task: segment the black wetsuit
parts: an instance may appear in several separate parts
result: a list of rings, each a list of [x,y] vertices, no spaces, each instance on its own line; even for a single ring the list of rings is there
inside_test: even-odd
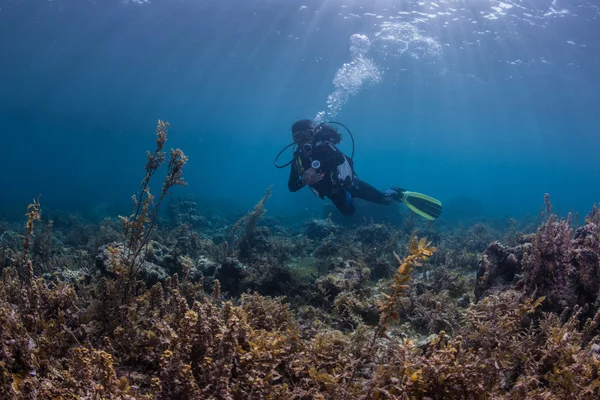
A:
[[[305,186],[302,182],[302,174],[311,167],[311,162],[315,160],[319,161],[321,165],[317,172],[325,174],[323,179],[315,185],[311,185],[311,189],[321,198],[328,197],[344,215],[351,216],[355,213],[354,198],[358,198],[380,204],[387,204],[391,203],[391,198],[367,183],[360,180],[354,172],[352,160],[347,157],[330,142],[321,142],[313,147],[313,153],[309,159],[300,149],[295,152],[288,183],[289,191],[294,192]],[[338,168],[347,161],[351,171],[344,180],[340,179]]]

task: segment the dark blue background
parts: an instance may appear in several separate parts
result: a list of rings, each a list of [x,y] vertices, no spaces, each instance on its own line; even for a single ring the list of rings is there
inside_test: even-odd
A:
[[[360,177],[385,190],[391,184],[430,194],[449,204],[465,198],[484,205],[487,216],[517,216],[538,211],[548,191],[558,210],[586,212],[600,196],[598,71],[600,67],[598,7],[586,1],[416,2],[393,7],[394,1],[155,1],[144,4],[116,2],[4,0],[0,5],[0,209],[21,211],[40,192],[45,206],[87,210],[100,204],[127,203],[144,175],[145,151],[153,147],[156,119],[169,120],[172,126],[167,146],[182,148],[191,158],[184,174],[190,186],[184,190],[236,210],[251,207],[271,184],[275,186],[269,209],[275,213],[319,213],[323,204],[308,191],[292,194],[287,191],[288,170],[275,170],[272,159],[290,140],[289,128],[296,119],[311,118],[324,109],[336,71],[350,60],[349,36],[362,33],[374,41],[384,22],[411,24],[441,47],[440,57],[384,56],[375,49],[369,54],[383,74],[381,83],[364,87],[345,104],[337,119],[352,128],[356,141],[356,167]],[[342,148],[350,151],[347,135]]]

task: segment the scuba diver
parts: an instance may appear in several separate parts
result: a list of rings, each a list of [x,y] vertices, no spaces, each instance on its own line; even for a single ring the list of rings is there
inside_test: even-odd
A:
[[[411,210],[428,219],[432,220],[438,218],[442,209],[441,203],[437,200],[425,195],[394,187],[382,192],[359,178],[355,172],[353,163],[354,147],[354,140],[349,129],[342,124],[331,121],[315,125],[312,120],[304,119],[296,122],[291,126],[293,143],[284,148],[277,156],[275,160],[275,167],[282,168],[292,164],[288,183],[288,187],[291,192],[295,192],[306,186],[321,199],[329,198],[340,212],[347,216],[352,216],[355,211],[354,199],[357,198],[384,205],[390,204],[394,200],[406,204]],[[350,134],[353,144],[352,156],[348,157],[335,146],[341,142],[341,134],[330,124],[336,124],[345,128]],[[282,153],[291,146],[295,146],[293,160],[282,166],[276,164],[277,160]]]

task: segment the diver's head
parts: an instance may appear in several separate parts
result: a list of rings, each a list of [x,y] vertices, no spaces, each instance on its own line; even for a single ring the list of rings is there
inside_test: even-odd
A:
[[[304,120],[299,120],[294,123],[291,128],[293,141],[298,144],[310,142],[314,138],[315,132],[315,127],[312,121],[308,119],[302,119]]]
[[[323,142],[330,142],[336,144],[341,143],[341,134],[334,128],[330,125],[323,123],[316,125],[310,120],[304,119],[295,122],[292,126],[292,135],[294,142],[306,156],[311,157],[313,146],[318,145]]]
[[[328,141],[335,144],[339,144],[342,138],[341,134],[335,128],[328,124],[323,123],[318,126],[318,129],[316,131],[320,139],[324,141]]]

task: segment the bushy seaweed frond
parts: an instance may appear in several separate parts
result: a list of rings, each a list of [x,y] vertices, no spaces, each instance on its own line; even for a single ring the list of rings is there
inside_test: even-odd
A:
[[[233,252],[233,255],[239,255],[246,258],[250,252],[250,243],[259,220],[266,212],[265,205],[272,193],[271,186],[269,186],[266,191],[264,196],[257,203],[252,210],[238,220],[233,226],[229,235],[229,243],[227,243],[227,248],[228,252]]]
[[[402,260],[394,251],[394,255],[399,263],[399,266],[394,276],[394,281],[392,285],[390,294],[383,294],[384,300],[380,302],[380,321],[379,325],[387,328],[388,322],[391,321],[397,322],[399,319],[397,308],[401,297],[404,291],[408,288],[407,284],[410,279],[410,275],[414,268],[421,266],[423,261],[426,261],[437,250],[423,238],[419,241],[414,237],[410,246],[410,255]]]
[[[29,205],[22,254],[19,235],[5,235],[16,255],[0,268],[0,399],[57,398],[71,400],[84,398],[125,399],[482,399],[486,398],[600,399],[600,238],[596,218],[572,233],[570,219],[560,220],[552,214],[548,195],[545,216],[538,233],[519,239],[514,247],[491,244],[481,263],[490,281],[478,295],[475,303],[457,298],[466,294],[466,280],[457,266],[472,265],[481,242],[467,248],[463,239],[450,245],[429,229],[426,236],[441,245],[437,249],[424,239],[412,238],[405,258],[393,252],[402,240],[391,227],[373,224],[343,231],[328,222],[313,235],[284,236],[293,228],[271,229],[257,227],[271,190],[235,226],[230,249],[247,251],[249,267],[230,257],[223,263],[215,262],[218,253],[207,232],[190,239],[188,229],[154,234],[159,202],[175,186],[185,184],[182,173],[187,157],[179,150],[172,150],[160,195],[154,198],[148,189],[151,177],[166,163],[165,147],[168,123],[158,122],[155,152],[149,154],[141,189],[134,198],[135,212],[124,220],[125,243],[118,243],[118,229],[110,228],[111,241],[103,241],[96,264],[104,276],[93,274],[84,278],[38,277],[40,259],[31,240],[41,211],[38,200]],[[299,296],[284,291],[288,298],[265,296],[275,292],[262,283],[286,279],[286,288],[298,282],[281,272],[286,262],[296,257],[296,268],[309,270],[312,281],[298,290]],[[415,267],[434,266],[430,280],[415,276]],[[256,292],[229,291],[241,281],[254,283]],[[485,237],[487,226],[476,224],[468,235]],[[165,272],[152,282],[144,273],[150,269]],[[216,222],[212,228],[223,241],[223,226]],[[374,277],[393,276],[379,286]],[[502,284],[492,288],[494,276],[502,278]],[[388,269],[392,253],[398,264]],[[289,241],[277,250],[277,240]],[[431,336],[407,336],[417,331]],[[289,258],[272,256],[279,251]],[[386,275],[374,272],[383,267]]]
[[[407,284],[410,279],[410,275],[414,268],[422,265],[422,262],[427,260],[436,250],[430,242],[426,242],[425,238],[418,240],[414,236],[409,249],[410,255],[402,259],[395,253],[394,254],[399,264],[399,266],[394,276],[390,294],[382,293],[383,299],[379,302],[380,320],[367,351],[356,363],[351,377],[346,386],[345,393],[345,399],[349,396],[349,387],[353,382],[357,372],[368,359],[373,357],[376,340],[388,327],[389,321],[398,322],[399,316],[397,311],[400,300],[408,286]],[[367,395],[368,399],[371,393],[370,388]]]
[[[159,119],[156,130],[156,147],[154,152],[147,151],[147,163],[145,169],[146,173],[142,181],[140,192],[133,196],[135,208],[134,213],[128,217],[121,217],[124,224],[123,236],[125,237],[127,246],[125,250],[126,254],[122,257],[125,264],[121,270],[125,274],[121,276],[124,282],[123,295],[124,299],[130,297],[131,293],[135,286],[135,280],[143,263],[143,254],[147,252],[151,237],[155,229],[158,213],[163,200],[174,186],[183,186],[187,184],[183,178],[183,168],[189,158],[179,149],[171,149],[167,171],[158,200],[154,203],[154,197],[151,193],[149,187],[152,176],[158,171],[166,159],[166,155],[163,150],[167,139],[167,135],[170,124]]]
[[[22,266],[21,273],[27,287],[29,287],[34,279],[33,266],[29,254],[30,247],[32,242],[32,238],[34,233],[34,225],[35,221],[39,221],[41,217],[40,202],[34,199],[32,203],[27,208],[26,216],[27,216],[26,231],[23,240]]]

